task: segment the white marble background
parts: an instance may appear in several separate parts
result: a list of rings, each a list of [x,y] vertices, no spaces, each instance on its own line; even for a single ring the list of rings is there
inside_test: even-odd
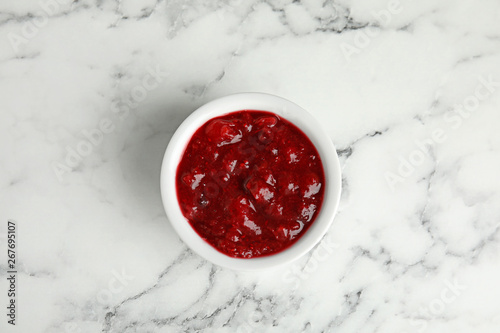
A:
[[[5,0],[0,3],[0,308],[6,308],[6,231],[8,218],[18,222],[18,309],[16,326],[7,325],[6,310],[1,310],[0,332],[408,332],[500,332],[500,300],[500,2],[496,0],[391,1],[327,0],[220,1],[182,0]],[[318,248],[291,266],[258,273],[243,273],[219,268],[193,254],[178,238],[165,217],[159,194],[159,171],[164,150],[174,130],[189,113],[211,99],[243,90],[267,92],[288,98],[309,110],[325,125],[342,158],[344,190],[340,210],[327,236]]]

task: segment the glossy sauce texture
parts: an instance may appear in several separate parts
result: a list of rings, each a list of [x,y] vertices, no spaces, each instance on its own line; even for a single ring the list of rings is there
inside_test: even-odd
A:
[[[264,256],[282,251],[289,247],[301,237],[315,220],[323,201],[325,177],[321,160],[315,147],[303,132],[290,122],[272,113],[252,110],[243,110],[212,119],[197,130],[189,142],[178,166],[176,178],[177,195],[182,212],[197,233],[219,251],[232,257],[249,258]]]

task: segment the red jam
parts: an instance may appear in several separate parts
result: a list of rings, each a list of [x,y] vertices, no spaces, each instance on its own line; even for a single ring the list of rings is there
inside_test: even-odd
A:
[[[270,255],[287,249],[305,233],[317,216],[323,201],[325,179],[322,163],[316,148],[304,133],[290,122],[272,113],[252,110],[243,110],[212,119],[197,130],[188,144],[177,169],[176,188],[181,211],[198,234],[217,250],[229,256],[239,258],[250,258]]]

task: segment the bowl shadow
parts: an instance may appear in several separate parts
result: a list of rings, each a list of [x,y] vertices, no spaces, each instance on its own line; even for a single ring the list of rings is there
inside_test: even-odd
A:
[[[176,99],[167,100],[162,103],[156,104],[155,103],[139,106],[127,122],[128,129],[123,134],[124,145],[123,150],[119,155],[119,163],[122,170],[125,187],[129,193],[124,194],[134,198],[135,213],[147,219],[167,219],[163,206],[160,190],[160,182],[161,166],[165,151],[174,133],[180,124],[195,110],[204,103],[200,101]]]

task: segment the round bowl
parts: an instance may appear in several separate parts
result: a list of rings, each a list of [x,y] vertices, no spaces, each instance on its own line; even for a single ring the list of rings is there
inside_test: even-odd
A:
[[[330,138],[319,123],[307,112],[299,106],[281,97],[262,93],[238,93],[214,100],[202,106],[195,111],[181,124],[172,137],[165,152],[161,170],[161,193],[164,206],[169,221],[180,237],[192,250],[204,258],[220,266],[238,270],[255,270],[273,267],[292,262],[310,251],[322,238],[330,227],[338,207],[341,191],[341,171],[338,157],[334,146]],[[316,147],[322,161],[325,174],[325,187],[323,204],[315,220],[306,232],[290,247],[283,251],[263,257],[245,259],[231,257],[220,252],[199,236],[182,213],[178,201],[176,189],[176,174],[178,165],[188,143],[195,132],[199,128],[210,119],[240,110],[259,110],[271,112],[291,122],[305,133]]]

